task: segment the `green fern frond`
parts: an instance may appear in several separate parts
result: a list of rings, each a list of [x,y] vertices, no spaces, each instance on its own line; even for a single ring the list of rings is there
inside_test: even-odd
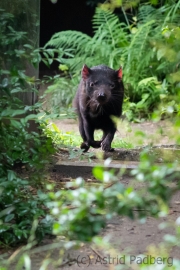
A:
[[[119,20],[117,16],[110,11],[107,11],[100,8],[96,8],[96,10],[92,20],[94,32],[96,32],[96,31],[100,26],[104,25],[108,24],[107,25],[111,22],[116,22],[118,25],[119,21]]]
[[[64,31],[54,34],[47,44],[46,43],[45,47],[51,46],[57,48],[70,48],[76,52],[76,53],[81,52],[81,48],[83,48],[91,39],[91,37],[85,34],[78,31],[74,31],[68,30],[69,31]]]
[[[127,27],[124,23],[120,23],[119,19],[116,15],[109,11],[105,11],[99,8],[98,7],[92,21],[93,23],[93,28],[95,31],[94,40],[98,35],[98,40],[103,40],[107,43],[111,44],[114,48],[121,45],[122,44],[128,44],[127,37]]]
[[[177,12],[180,7],[180,0],[176,3],[169,5],[164,5],[161,7],[157,9],[149,5],[144,5],[139,8],[138,16],[138,20],[140,23],[144,23],[150,20],[155,20],[157,25],[164,27],[166,24],[166,23],[170,22],[179,23],[180,18],[180,14]]]
[[[151,18],[152,21],[152,17],[155,11],[157,12],[157,9],[154,8],[150,5],[144,5],[140,7],[138,13],[137,18],[138,16],[138,22],[142,23],[146,23],[149,17],[150,18]]]

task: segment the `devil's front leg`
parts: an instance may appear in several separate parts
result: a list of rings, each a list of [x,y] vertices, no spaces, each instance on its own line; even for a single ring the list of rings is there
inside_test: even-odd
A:
[[[111,148],[111,144],[113,140],[116,130],[116,128],[113,124],[112,126],[111,124],[110,129],[106,130],[103,131],[103,134],[101,145],[102,150],[106,152],[110,152],[115,151],[113,150],[115,149]]]
[[[81,130],[80,132],[82,137],[84,141],[81,145],[81,149],[84,149],[85,152],[88,151],[89,147],[92,146],[94,148],[100,148],[101,146],[101,141],[95,141],[94,138],[94,130],[95,130],[91,122],[85,117],[82,118],[81,126]]]

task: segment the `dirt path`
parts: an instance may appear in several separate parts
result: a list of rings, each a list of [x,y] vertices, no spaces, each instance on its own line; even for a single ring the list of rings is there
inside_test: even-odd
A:
[[[124,120],[118,122],[118,130],[115,135],[116,138],[122,139],[133,144],[134,147],[140,145],[145,145],[149,143],[151,143],[157,145],[166,145],[175,144],[173,127],[172,128],[172,123],[166,120],[167,121],[162,121],[155,123],[149,121],[141,123],[130,123]],[[54,121],[57,126],[61,131],[66,132],[74,132],[75,134],[79,134],[78,127],[78,122],[75,120],[71,119],[67,119],[65,120],[58,120]]]

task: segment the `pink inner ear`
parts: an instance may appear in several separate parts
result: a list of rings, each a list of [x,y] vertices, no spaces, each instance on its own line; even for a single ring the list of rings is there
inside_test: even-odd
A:
[[[122,67],[120,67],[120,69],[118,71],[118,78],[122,79],[123,74]]]
[[[83,79],[87,79],[89,75],[90,71],[89,73],[89,67],[88,69],[87,65],[84,65],[82,69],[82,77]]]

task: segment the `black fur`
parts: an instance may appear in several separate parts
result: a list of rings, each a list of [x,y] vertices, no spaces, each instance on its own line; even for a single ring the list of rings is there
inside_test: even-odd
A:
[[[74,101],[74,106],[77,112],[79,121],[79,129],[83,142],[81,145],[81,149],[85,149],[83,150],[87,152],[90,146],[97,148],[102,147],[102,150],[107,151],[112,151],[111,144],[115,134],[116,130],[116,126],[110,117],[113,116],[120,117],[122,110],[123,97],[124,93],[124,88],[122,80],[122,68],[116,71],[106,66],[102,65],[96,66],[89,69],[85,64],[82,70],[82,78],[77,91]],[[101,129],[103,132],[103,138],[99,141],[94,141],[94,129]]]

